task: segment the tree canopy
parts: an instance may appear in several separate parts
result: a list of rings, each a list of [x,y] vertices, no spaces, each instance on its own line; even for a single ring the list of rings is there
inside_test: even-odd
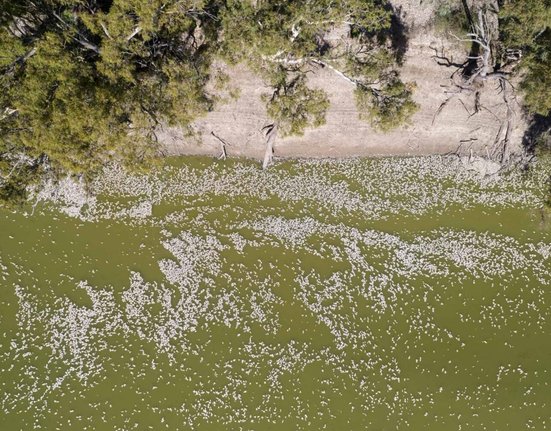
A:
[[[214,58],[219,58],[230,64],[244,62],[264,79],[272,90],[264,96],[268,114],[283,135],[304,134],[305,128],[323,125],[329,102],[325,92],[308,86],[307,74],[316,68],[328,68],[356,85],[361,116],[383,130],[403,124],[416,109],[411,97],[411,86],[400,82],[393,48],[387,39],[392,13],[385,0],[44,0],[22,1],[0,0],[0,186],[2,198],[21,199],[28,183],[42,171],[93,175],[110,159],[138,167],[151,160],[159,151],[155,133],[161,123],[189,127],[197,118],[210,110],[219,99],[207,86],[217,73],[212,66]],[[331,43],[328,36],[336,29],[346,28],[350,39],[346,46]]]
[[[358,102],[359,109],[366,104],[372,107],[369,115],[360,115],[382,130],[403,125],[417,109],[409,91],[395,92],[396,84],[401,83],[397,69],[397,58],[387,37],[391,26],[392,11],[385,2],[376,0],[308,0],[299,2],[276,0],[249,2],[231,0],[221,13],[224,36],[221,45],[225,60],[231,63],[244,61],[272,86],[274,92],[264,99],[268,101],[268,112],[279,124],[285,134],[302,134],[307,126],[318,126],[325,122],[325,112],[329,104],[324,92],[307,88],[303,77],[313,69],[322,67],[331,69],[345,79],[355,84],[363,96]],[[344,27],[348,28],[349,38],[345,47],[330,41],[331,31]],[[393,109],[386,109],[382,106],[389,106]],[[300,113],[296,119],[294,112]]]
[[[525,95],[525,104],[531,112],[546,116],[551,113],[551,0],[506,0],[500,12],[500,30],[503,43],[507,49],[515,48],[521,50],[522,54],[521,68],[523,69],[523,75],[521,87]]]
[[[0,20],[0,151],[2,166],[4,194],[20,195],[25,184],[21,182],[18,174],[22,169],[47,163],[54,170],[91,175],[108,160],[115,159],[131,164],[144,162],[156,153],[155,129],[161,121],[185,126],[212,107],[214,99],[206,90],[213,51],[216,46],[208,43],[207,34],[216,32],[213,16],[208,12],[207,2],[174,0],[160,1],[39,0],[15,3],[8,0],[2,2]]]

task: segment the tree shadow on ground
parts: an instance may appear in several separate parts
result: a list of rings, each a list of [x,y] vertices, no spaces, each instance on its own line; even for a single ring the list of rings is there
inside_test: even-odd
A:
[[[380,43],[390,42],[391,47],[396,61],[399,65],[403,65],[406,53],[409,45],[408,28],[402,18],[402,6],[395,7],[389,3],[386,2],[385,9],[391,13],[391,22],[389,28],[380,32],[377,36]]]
[[[352,26],[351,31],[351,36],[354,37],[361,34],[367,37],[380,46],[386,46],[390,48],[395,60],[398,65],[403,65],[404,60],[409,44],[408,32],[409,30],[402,18],[402,6],[396,7],[387,2],[382,6],[390,15],[391,19],[389,27],[382,30],[373,30],[362,27],[356,27]]]
[[[551,133],[551,113],[546,116],[537,114],[533,116],[528,128],[524,134],[522,143],[524,148],[528,153],[532,154],[536,151],[536,147],[540,147],[540,150],[551,152],[551,138],[544,139],[545,133]]]
[[[462,72],[462,75],[467,78],[471,77],[478,67],[478,61],[477,59],[480,55],[480,46],[476,43],[472,43],[470,51],[468,57],[468,61]],[[466,0],[462,0],[463,9],[467,19],[468,24],[470,29],[474,29],[474,19],[470,8]]]

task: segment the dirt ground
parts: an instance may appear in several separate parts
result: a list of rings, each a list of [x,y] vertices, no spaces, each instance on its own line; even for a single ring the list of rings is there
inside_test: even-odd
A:
[[[485,156],[490,153],[502,128],[507,109],[496,83],[488,82],[480,93],[481,105],[485,107],[474,115],[474,95],[462,95],[452,98],[436,117],[437,110],[449,96],[450,76],[456,69],[438,65],[433,56],[437,52],[459,62],[464,62],[465,47],[450,38],[436,33],[431,23],[435,0],[393,0],[393,4],[407,30],[407,47],[401,72],[403,80],[416,82],[414,98],[421,108],[413,118],[410,126],[388,133],[379,133],[359,119],[354,100],[354,85],[327,68],[319,68],[310,75],[310,85],[324,89],[332,102],[326,117],[326,124],[316,129],[310,129],[301,137],[277,138],[274,147],[275,157],[329,157],[340,158],[362,156],[419,155],[455,152]],[[227,142],[227,155],[263,159],[266,141],[261,129],[270,123],[260,96],[270,89],[242,65],[228,70],[234,86],[240,89],[240,98],[230,103],[222,105],[194,124],[200,138],[186,138],[182,130],[175,128],[165,128],[158,134],[167,154],[174,155],[193,154],[220,155],[221,143],[212,133]],[[518,104],[514,110],[514,126],[510,140],[512,151],[519,150],[527,126]]]

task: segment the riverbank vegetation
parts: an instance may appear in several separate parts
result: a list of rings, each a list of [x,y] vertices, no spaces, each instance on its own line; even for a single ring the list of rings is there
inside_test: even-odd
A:
[[[175,125],[193,134],[192,123],[223,101],[219,90],[231,92],[231,84],[217,64],[245,64],[265,81],[267,90],[263,96],[271,131],[283,136],[303,134],[306,129],[323,125],[330,102],[326,92],[311,85],[306,77],[318,69],[326,69],[353,85],[359,115],[375,128],[385,132],[408,123],[418,107],[413,98],[415,83],[402,81],[399,67],[404,55],[396,45],[397,19],[392,4],[383,0],[323,0],[298,2],[277,0],[164,0],[39,0],[28,2],[0,1],[0,199],[17,202],[25,199],[27,186],[47,172],[54,176],[68,173],[92,177],[110,160],[135,168],[149,165],[159,154],[161,149],[156,133],[162,124]],[[551,23],[550,0],[508,1],[501,1],[499,51],[500,57],[517,56],[527,112],[547,116],[551,107]],[[437,10],[440,22],[446,22],[445,10],[455,11],[462,2],[449,0]],[[345,31],[348,43],[335,43],[334,34]]]
[[[540,157],[551,160],[551,0],[506,0],[500,12],[500,20],[501,40],[504,46],[508,47],[509,52],[515,51],[521,54],[523,60],[519,62],[521,76],[520,87],[524,97],[524,104],[529,114],[536,116],[537,120],[536,130],[532,133],[534,141],[529,143]],[[547,193],[546,206],[551,210],[551,176],[547,184]]]
[[[522,56],[522,60],[519,64],[523,74],[521,81],[521,88],[524,94],[524,103],[529,111],[545,116],[549,115],[551,108],[551,0],[509,0],[504,2],[504,5],[500,12],[501,43],[510,51],[517,50]]]
[[[434,2],[434,30],[464,50],[464,57],[459,61],[453,59],[455,55],[436,50],[434,58],[440,66],[453,69],[446,98],[436,113],[435,119],[452,100],[459,100],[471,117],[482,111],[491,112],[501,125],[493,144],[486,148],[488,157],[505,166],[511,165],[512,134],[519,117],[524,117],[530,125],[525,132],[523,143],[527,154],[534,153],[540,158],[549,158],[549,133],[551,129],[551,0],[518,0],[484,1],[445,0]],[[484,99],[488,100],[487,95],[493,96],[493,102],[490,106]]]
[[[161,123],[185,128],[212,108],[219,98],[208,86],[209,81],[226,82],[212,65],[215,58],[231,64],[243,62],[264,78],[272,90],[264,96],[268,113],[282,135],[303,134],[306,127],[323,125],[329,101],[324,91],[308,87],[306,76],[314,67],[329,67],[358,86],[360,105],[368,114],[366,118],[383,129],[402,125],[415,110],[409,87],[400,81],[391,47],[386,38],[391,22],[391,11],[383,2],[354,0],[305,2],[267,1],[198,1],[68,0],[30,2],[2,1],[0,5],[0,113],[1,197],[20,201],[30,180],[46,167],[52,172],[93,175],[108,161],[113,159],[131,166],[139,166],[150,161],[159,151],[155,132]],[[333,49],[325,38],[333,28],[347,26],[352,42],[349,47]]]

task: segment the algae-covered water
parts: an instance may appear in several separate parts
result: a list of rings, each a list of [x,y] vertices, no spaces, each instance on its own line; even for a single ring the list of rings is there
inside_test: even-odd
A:
[[[431,157],[400,159],[284,162],[263,173],[254,162],[175,158],[148,175],[130,174],[113,165],[90,187],[68,180],[48,185],[17,213],[0,208],[0,430],[545,430],[551,428],[551,235],[542,206],[541,186],[547,174],[545,167],[485,178],[458,159]]]

